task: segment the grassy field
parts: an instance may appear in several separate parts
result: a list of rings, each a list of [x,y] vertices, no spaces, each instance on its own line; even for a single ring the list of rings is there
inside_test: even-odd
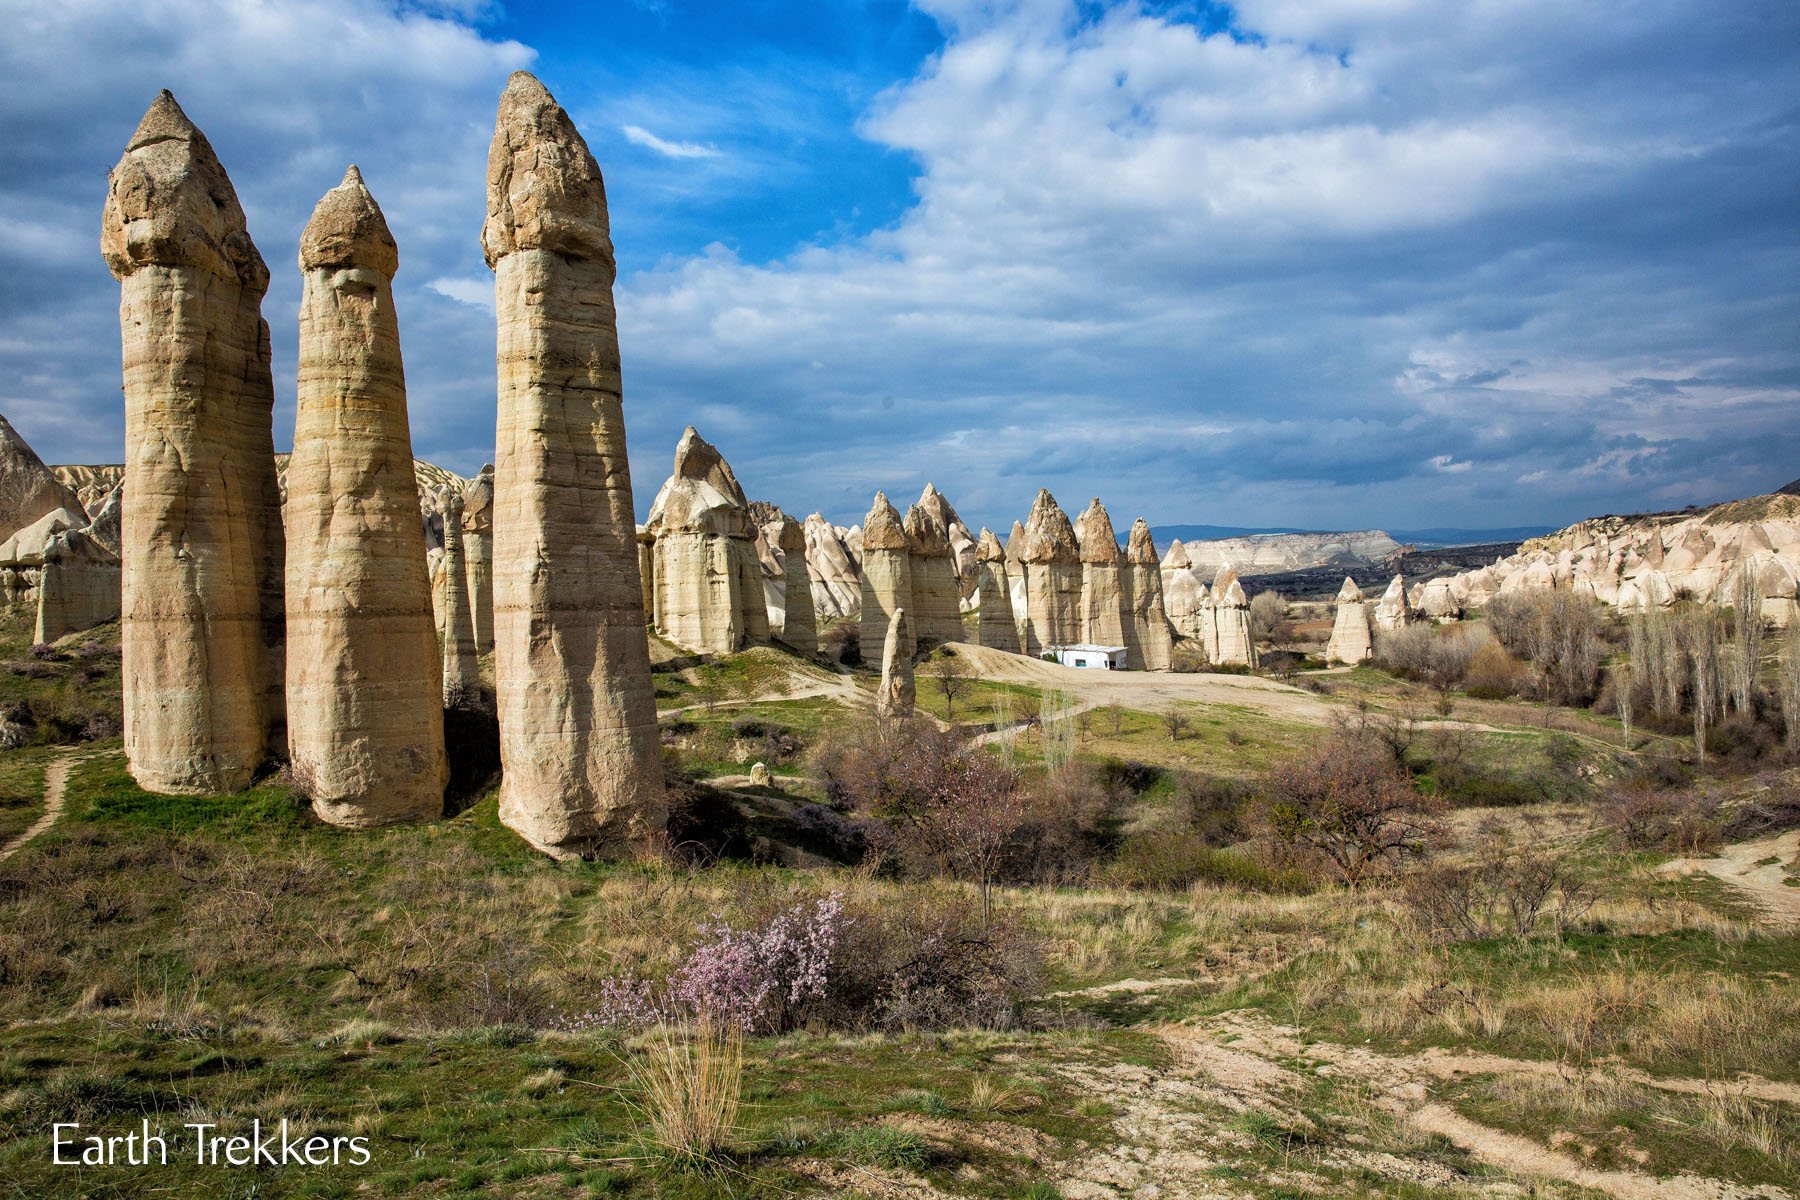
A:
[[[1620,849],[1590,816],[1597,789],[1636,766],[1601,717],[1457,697],[1447,716],[1426,690],[1365,669],[1325,677],[1341,712],[1410,713],[1418,783],[1455,804],[1444,862],[1471,862],[1497,827],[1520,845],[1554,845],[1571,892],[1527,932],[1450,939],[1425,934],[1402,880],[1350,890],[1317,878],[1291,888],[1239,846],[1217,850],[1245,873],[1239,883],[1114,887],[1103,869],[1071,886],[1000,887],[995,912],[1039,949],[1043,972],[1006,1028],[802,1028],[742,1040],[742,1081],[724,1150],[695,1163],[656,1138],[645,1072],[688,1034],[610,1029],[593,1021],[611,980],[665,976],[706,930],[832,893],[872,915],[974,903],[970,884],[901,878],[813,856],[809,870],[752,864],[754,843],[798,843],[799,816],[823,811],[812,755],[857,721],[872,683],[769,649],[702,663],[661,648],[656,676],[665,742],[684,775],[704,780],[771,766],[775,786],[707,864],[553,862],[532,852],[498,821],[491,788],[454,817],[429,825],[356,832],[326,827],[277,782],[220,799],[152,797],[131,784],[115,737],[72,769],[64,818],[0,869],[0,1196],[212,1196],[1081,1197],[1145,1194],[1259,1197],[1606,1196],[1582,1171],[1623,1173],[1644,1184],[1686,1173],[1767,1189],[1800,1187],[1800,941],[1716,878],[1658,873],[1663,853]],[[1021,732],[1011,753],[1036,778],[1065,749],[1112,788],[1117,838],[1204,826],[1267,770],[1331,732],[1232,705],[1194,704],[1174,731],[1162,713],[1109,706]],[[146,1117],[172,1129],[200,1120],[229,1133],[284,1116],[304,1133],[369,1139],[366,1167],[53,1167],[50,1122],[119,1131]],[[0,838],[34,818],[50,748],[0,752]],[[957,704],[959,722],[1028,716],[1043,696],[981,680]],[[1519,1137],[1571,1164],[1561,1175],[1507,1157]],[[942,699],[920,678],[921,707],[938,714]],[[730,803],[698,784],[702,806]]]

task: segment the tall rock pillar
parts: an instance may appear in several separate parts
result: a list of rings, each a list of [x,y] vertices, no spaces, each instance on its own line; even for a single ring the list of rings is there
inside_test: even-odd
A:
[[[953,551],[948,530],[934,511],[922,502],[908,509],[903,523],[909,542],[909,563],[912,602],[908,611],[915,638],[922,645],[931,646],[963,639],[963,631],[960,616],[960,594]]]
[[[977,644],[1011,653],[1019,653],[1018,628],[1013,612],[1005,552],[992,531],[984,528],[977,542],[976,557],[978,595]]]
[[[1082,567],[1079,550],[1070,521],[1048,490],[1040,489],[1024,528],[1025,542],[1021,552],[1027,579],[1027,654],[1039,656],[1054,647],[1080,643],[1084,637],[1082,614]]]
[[[1082,640],[1093,644],[1126,647],[1128,664],[1134,659],[1141,660],[1141,653],[1128,626],[1129,599],[1125,565],[1109,515],[1096,496],[1079,519],[1077,539],[1080,545]]]
[[[369,826],[441,816],[448,769],[445,755],[440,672],[418,508],[401,354],[391,284],[399,256],[382,214],[353,165],[340,185],[322,198],[300,240],[301,296],[296,430],[287,473],[287,707],[290,760],[308,782],[317,814],[334,825]]]
[[[122,660],[125,750],[133,777],[148,791],[210,794],[246,787],[259,764],[285,748],[283,541],[272,432],[273,397],[268,329],[259,312],[269,273],[249,234],[233,187],[206,139],[165,90],[150,106],[109,179],[101,236],[102,255],[121,287],[120,309],[126,424],[126,507],[122,523]]]
[[[1172,668],[1172,628],[1165,606],[1162,575],[1156,549],[1147,522],[1141,517],[1135,520],[1131,529],[1126,553],[1130,612],[1128,647],[1128,666],[1132,669],[1166,671]]]
[[[1325,652],[1326,663],[1339,662],[1356,665],[1373,657],[1372,615],[1361,590],[1351,577],[1347,575],[1337,597],[1333,630]]]
[[[872,656],[875,647],[885,645],[897,609],[912,609],[911,543],[898,512],[882,492],[878,492],[863,523],[861,597],[859,640],[865,660]],[[903,652],[909,659],[915,651],[914,633],[911,621],[900,623]]]
[[[533,75],[515,71],[502,95],[488,161],[488,206],[481,244],[496,277],[498,401],[494,511],[495,668],[503,770],[499,817],[534,846],[556,855],[615,853],[663,828],[666,813],[622,407],[619,357],[612,291],[615,267],[601,170],[567,115]]]
[[[807,555],[808,541],[805,526],[784,514],[771,531],[781,556],[784,572],[784,620],[781,638],[789,645],[806,653],[816,653],[819,645],[810,571]]]
[[[443,579],[441,685],[444,704],[467,704],[473,702],[480,690],[479,656],[475,632],[473,601],[469,591],[460,494],[452,488],[443,488],[439,495],[445,521],[442,565]]]
[[[465,573],[472,611],[475,645],[479,654],[488,654],[493,650],[492,505],[493,495],[493,467],[485,465],[463,490],[463,542]]]

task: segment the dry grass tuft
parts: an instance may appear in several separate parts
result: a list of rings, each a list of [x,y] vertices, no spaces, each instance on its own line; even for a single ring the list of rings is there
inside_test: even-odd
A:
[[[742,1036],[736,1029],[704,1018],[692,1027],[661,1025],[643,1038],[641,1052],[626,1059],[626,1065],[641,1097],[637,1104],[643,1127],[639,1133],[658,1155],[681,1169],[706,1169],[718,1166],[734,1147],[738,1130],[744,1050]]]

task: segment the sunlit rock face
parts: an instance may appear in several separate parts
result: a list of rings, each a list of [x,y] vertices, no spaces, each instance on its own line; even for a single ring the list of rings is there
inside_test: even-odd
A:
[[[1081,597],[1082,566],[1079,547],[1070,520],[1047,490],[1040,489],[1024,527],[1024,543],[1020,552],[1027,580],[1027,639],[1024,652],[1039,656],[1054,647],[1078,643],[1084,639]]]
[[[1128,667],[1141,670],[1164,671],[1171,669],[1173,644],[1172,627],[1166,611],[1162,574],[1153,539],[1147,523],[1141,516],[1134,521],[1127,543],[1126,562],[1130,615],[1127,628]]]
[[[494,658],[503,773],[499,817],[530,843],[552,854],[621,854],[661,832],[666,815],[623,415],[613,287],[616,272],[602,175],[585,142],[550,93],[527,72],[515,72],[501,97],[488,163],[488,204],[481,245],[496,277],[498,408],[493,510]]]
[[[121,287],[120,316],[126,425],[125,504],[121,527],[122,662],[125,751],[134,779],[151,792],[208,793],[241,789],[269,756],[285,753],[283,539],[272,430],[273,397],[268,331],[259,309],[269,278],[229,179],[207,140],[166,90],[152,103],[110,175],[101,231],[101,254]]]
[[[980,645],[1013,653],[1019,653],[1018,627],[1011,604],[1011,590],[1005,553],[997,538],[985,527],[979,536],[976,554],[978,578],[977,640]]]
[[[878,492],[860,531],[861,555],[861,590],[859,637],[865,658],[878,646],[883,646],[893,625],[893,614],[900,609],[910,609],[912,602],[912,544],[901,517],[884,493]],[[903,652],[909,659],[915,650],[914,634],[909,621],[900,624]]]
[[[1326,661],[1355,665],[1367,660],[1373,656],[1373,627],[1372,614],[1359,587],[1347,576],[1337,596],[1333,630],[1325,652]]]
[[[769,617],[750,506],[732,470],[719,451],[688,426],[677,447],[672,474],[659,491],[645,525],[653,543],[655,613],[653,622],[665,638],[684,648],[702,653],[728,654],[769,636]]]

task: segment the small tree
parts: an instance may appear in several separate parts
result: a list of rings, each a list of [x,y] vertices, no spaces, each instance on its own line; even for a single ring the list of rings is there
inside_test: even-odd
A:
[[[1433,815],[1442,808],[1441,802],[1417,792],[1388,749],[1366,738],[1339,734],[1309,754],[1273,769],[1266,784],[1262,816],[1268,835],[1280,843],[1321,857],[1353,892],[1375,870],[1423,853],[1439,830]]]
[[[1178,741],[1186,736],[1191,726],[1191,719],[1187,713],[1176,709],[1170,709],[1162,714],[1162,723],[1172,741]]]
[[[1252,639],[1258,641],[1271,640],[1285,620],[1287,607],[1285,599],[1278,591],[1264,591],[1258,593],[1251,599],[1249,609],[1249,625]]]
[[[928,662],[926,672],[928,678],[944,700],[947,720],[954,723],[956,702],[972,690],[973,682],[962,659],[951,651],[945,650]]]
[[[1634,683],[1632,665],[1628,662],[1612,668],[1612,677],[1617,710],[1621,720],[1623,745],[1629,751],[1631,743],[1631,731],[1633,711],[1633,691]]]

